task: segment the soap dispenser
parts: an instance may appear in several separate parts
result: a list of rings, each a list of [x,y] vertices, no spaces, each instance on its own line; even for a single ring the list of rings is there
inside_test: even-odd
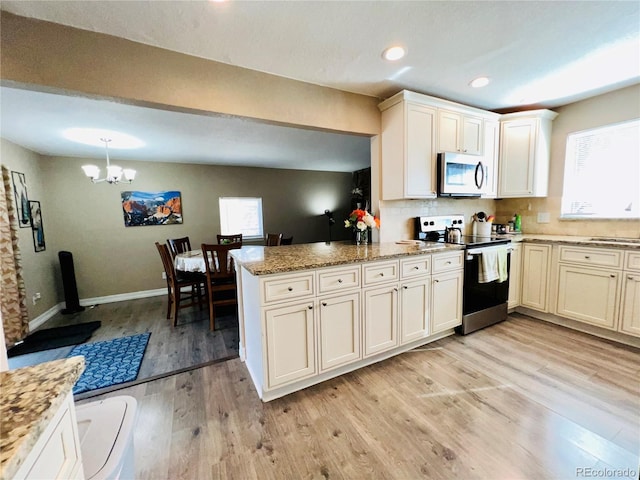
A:
[[[514,229],[516,232],[520,232],[521,230],[521,215],[520,215],[516,213],[514,216],[513,223],[514,221]]]

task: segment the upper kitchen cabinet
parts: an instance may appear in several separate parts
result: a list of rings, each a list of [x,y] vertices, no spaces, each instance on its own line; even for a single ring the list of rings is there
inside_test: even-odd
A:
[[[408,198],[436,198],[436,154],[434,137],[435,133],[436,109],[402,99],[382,111],[381,160],[381,199],[390,200]]]
[[[456,152],[474,155],[483,155],[483,150],[484,122],[482,118],[466,114],[443,109],[438,109],[438,151]]]
[[[500,120],[501,127],[500,134],[499,174],[498,198],[518,197],[546,197],[548,193],[548,185],[550,150],[550,142],[552,123],[558,114],[549,110],[534,110],[503,115]]]
[[[381,200],[435,198],[437,194],[437,151],[464,151],[471,154],[483,155],[485,137],[484,126],[485,120],[497,121],[497,114],[418,93],[404,90],[378,105],[382,113],[381,154]]]

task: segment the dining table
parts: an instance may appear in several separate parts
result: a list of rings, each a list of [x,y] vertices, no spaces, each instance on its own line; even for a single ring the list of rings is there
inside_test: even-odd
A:
[[[193,250],[177,254],[174,260],[174,265],[176,270],[186,272],[192,272],[205,273],[206,271],[205,261],[202,250]]]

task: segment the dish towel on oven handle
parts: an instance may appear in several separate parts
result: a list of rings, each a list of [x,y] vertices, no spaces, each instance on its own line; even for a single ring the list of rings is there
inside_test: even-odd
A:
[[[498,247],[483,251],[480,256],[478,272],[478,283],[488,283],[496,280],[501,283],[507,280],[508,276],[507,267],[507,257],[508,251],[507,247]]]

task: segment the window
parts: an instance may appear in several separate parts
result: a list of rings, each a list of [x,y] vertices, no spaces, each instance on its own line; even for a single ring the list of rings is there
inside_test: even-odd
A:
[[[567,144],[561,216],[565,218],[640,218],[640,119],[569,134],[567,138]]]
[[[249,197],[219,197],[221,232],[222,235],[229,235],[238,233],[242,233],[244,238],[263,238],[262,199]]]

